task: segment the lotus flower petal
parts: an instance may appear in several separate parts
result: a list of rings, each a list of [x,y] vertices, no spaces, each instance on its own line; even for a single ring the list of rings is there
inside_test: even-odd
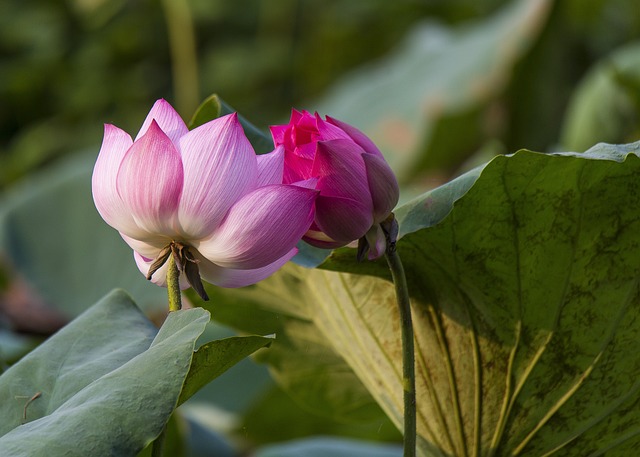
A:
[[[332,124],[321,119],[321,118],[316,112],[315,116],[316,120],[317,130],[321,140],[324,141],[339,140],[339,139],[352,141],[352,139],[347,133],[337,126],[333,125]]]
[[[368,259],[373,260],[378,258],[384,254],[386,249],[386,238],[384,233],[380,224],[375,224],[365,235],[369,246]]]
[[[135,239],[128,236],[121,232],[120,235],[127,244],[136,252],[146,258],[154,260],[159,255],[161,250],[171,242],[171,239],[165,236],[153,234],[149,234],[144,240]]]
[[[278,146],[271,153],[259,155],[257,156],[258,176],[257,183],[258,187],[275,184],[282,184],[283,180],[284,160],[284,146]]]
[[[317,191],[311,190],[296,186],[282,185],[271,185],[256,190],[248,194],[232,207],[223,223],[212,237],[199,243],[196,247],[203,256],[220,266],[237,269],[254,269],[267,266],[285,255],[305,233],[313,220],[313,209]]]
[[[195,258],[200,261],[198,265],[202,278],[211,283],[221,287],[230,288],[242,287],[256,283],[266,278],[278,270],[298,252],[297,248],[293,248],[283,256],[272,263],[260,268],[244,270],[221,267],[207,260],[198,253]]]
[[[95,205],[102,218],[111,226],[125,230],[131,231],[136,228],[135,222],[130,212],[124,208],[122,201],[116,190],[116,183],[117,173],[121,162],[126,153],[133,143],[132,139],[127,133],[112,125],[106,124],[104,128],[104,139],[92,174],[92,192]]]
[[[289,125],[278,125],[276,126],[270,126],[269,128],[274,141],[274,145],[279,145],[284,143],[285,137],[287,130],[290,130]]]
[[[315,221],[320,230],[332,239],[344,245],[363,236],[373,224],[373,218],[370,210],[370,206],[357,200],[340,197],[328,197],[321,194],[316,201],[316,214]]]
[[[163,132],[155,121],[152,121],[147,133],[133,144],[124,157],[117,174],[117,190],[126,210],[130,211],[138,227],[135,231],[131,232],[115,227],[120,231],[135,239],[145,239],[150,234],[167,234],[175,230],[175,214],[177,210],[183,182],[183,172],[181,158],[170,139]]]
[[[154,105],[148,114],[136,138],[136,141],[142,137],[147,131],[154,120],[165,134],[169,137],[175,145],[180,138],[188,132],[188,128],[180,116],[170,104],[165,99],[159,99]]]
[[[326,142],[319,142],[313,169],[312,176],[320,176],[318,187],[324,196],[335,196],[354,199],[362,202],[364,206],[373,209],[371,198],[367,181],[366,170],[362,157],[363,151],[352,142],[344,140],[334,140]]]
[[[182,161],[184,168],[184,184],[180,201],[179,214],[180,225],[185,237],[192,238],[202,238],[209,235],[221,222],[232,205],[249,191],[255,188],[258,174],[257,163],[254,151],[234,113],[206,123],[184,135],[180,140],[179,146],[182,154]]]
[[[363,154],[362,158],[365,164],[367,179],[371,195],[373,206],[374,223],[379,223],[385,219],[393,209],[397,203],[399,198],[399,189],[397,181],[393,172],[384,159],[378,156],[371,154]]]

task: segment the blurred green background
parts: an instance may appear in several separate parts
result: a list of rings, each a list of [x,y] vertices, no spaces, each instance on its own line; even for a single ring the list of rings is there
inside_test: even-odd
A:
[[[0,5],[0,189],[62,155],[88,147],[99,148],[103,123],[113,123],[134,134],[155,99],[167,98],[188,119],[200,101],[214,91],[260,127],[285,120],[291,107],[333,109],[332,104],[320,104],[328,90],[356,68],[373,68],[401,51],[411,31],[423,23],[458,36],[500,12],[509,2],[498,0],[277,0],[247,0],[239,3],[220,0],[3,0]],[[586,149],[575,133],[563,133],[568,107],[575,89],[598,61],[611,61],[614,51],[640,37],[640,17],[635,0],[565,0],[554,3],[531,0],[528,4],[545,3],[547,11],[532,15],[521,49],[496,71],[501,73],[490,95],[468,108],[440,134],[434,134],[427,143],[440,152],[428,160],[447,176],[475,151],[512,152],[523,147],[546,152],[566,140],[567,146]],[[621,109],[625,126],[607,128],[600,140],[625,142],[638,133],[638,78],[622,76],[614,80],[634,94]],[[411,86],[401,88],[410,96],[421,97]],[[354,86],[366,84],[366,77]]]

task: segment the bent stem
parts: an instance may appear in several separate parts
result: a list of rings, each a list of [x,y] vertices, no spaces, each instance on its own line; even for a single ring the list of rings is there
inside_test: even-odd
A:
[[[404,457],[416,457],[416,408],[414,339],[409,294],[404,269],[400,258],[396,250],[395,241],[387,243],[385,256],[390,269],[395,288],[401,323],[401,332],[403,363],[404,416]]]

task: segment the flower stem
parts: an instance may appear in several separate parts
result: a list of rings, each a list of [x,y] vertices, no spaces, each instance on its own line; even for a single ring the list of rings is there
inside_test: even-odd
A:
[[[164,448],[166,433],[166,424],[162,431],[160,434],[154,441],[152,445],[151,453],[151,457],[163,457],[164,452]]]
[[[170,254],[167,260],[168,264],[167,273],[167,285],[169,304],[169,312],[180,310],[182,306],[181,301],[181,294],[179,282],[179,276],[180,272],[176,264],[173,254]]]
[[[401,331],[403,362],[404,417],[404,457],[415,457],[416,453],[416,407],[414,339],[410,303],[406,278],[401,260],[396,250],[395,241],[387,244],[385,256],[390,269],[395,288],[401,323]]]

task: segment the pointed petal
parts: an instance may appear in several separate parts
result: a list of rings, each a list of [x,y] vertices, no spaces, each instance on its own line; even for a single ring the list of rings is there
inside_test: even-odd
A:
[[[385,160],[382,158],[372,154],[363,154],[362,158],[365,164],[368,183],[371,195],[373,206],[374,223],[378,223],[385,219],[393,209],[397,203],[399,198],[399,187],[395,175]]]
[[[261,187],[273,184],[282,184],[284,167],[284,159],[285,155],[283,146],[279,146],[270,153],[259,155],[257,157],[258,174],[257,187]]]
[[[352,140],[350,136],[338,126],[332,124],[326,121],[322,120],[318,113],[315,113],[316,123],[319,134],[323,141],[338,140],[338,139],[347,140]]]
[[[102,218],[111,226],[118,230],[124,229],[134,230],[136,225],[129,211],[125,208],[116,188],[116,178],[121,163],[126,153],[133,143],[132,139],[127,133],[115,126],[107,124],[104,127],[104,139],[92,174],[92,193],[95,205]]]
[[[206,123],[191,131],[180,140],[180,147],[184,169],[184,184],[179,211],[179,221],[185,236],[190,239],[208,237],[222,221],[231,206],[250,190],[254,189],[258,173],[256,156],[237,118],[234,113]]]
[[[328,197],[321,194],[316,201],[316,212],[315,221],[320,230],[332,239],[344,245],[350,242],[358,239],[365,235],[373,223],[373,218],[369,206],[359,201],[341,197]]]
[[[147,133],[133,144],[124,157],[117,175],[117,189],[126,209],[130,211],[139,229],[134,232],[119,230],[134,239],[145,239],[150,235],[165,235],[170,236],[174,233],[175,217],[182,188],[183,178],[183,172],[180,156],[171,141],[153,120]]]
[[[309,189],[316,189],[319,179],[317,178],[311,178],[306,180],[298,181],[290,184],[297,186]]]
[[[313,209],[317,191],[311,190],[296,186],[282,185],[273,185],[260,188],[248,194],[232,207],[223,223],[211,238],[202,242],[196,247],[201,254],[214,263],[227,268],[252,269],[264,267],[282,257],[294,247],[308,229],[313,220]]]
[[[185,135],[189,130],[180,116],[170,104],[165,99],[158,99],[147,116],[136,138],[136,141],[142,137],[148,130],[154,119],[162,131],[176,144],[181,136]]]
[[[204,257],[196,255],[196,258],[200,260],[198,264],[202,278],[208,282],[221,287],[232,288],[242,287],[254,284],[266,278],[279,269],[297,253],[297,248],[293,248],[285,255],[276,261],[261,268],[244,270],[227,268],[221,267],[205,259]]]
[[[275,146],[282,145],[284,142],[287,130],[289,129],[289,123],[284,125],[278,125],[270,126],[269,129],[273,139]]]
[[[150,267],[153,263],[155,259],[147,258],[134,251],[134,258],[139,270],[146,278]],[[167,285],[166,278],[168,262],[164,262],[166,263],[154,273],[150,281],[159,286],[164,287]],[[187,281],[185,275],[181,274],[179,278],[180,289],[183,290],[188,289],[190,286]]]
[[[358,129],[348,124],[336,119],[326,116],[327,122],[339,128],[343,131],[366,152],[378,156],[382,158],[383,156],[379,149],[368,136]]]

